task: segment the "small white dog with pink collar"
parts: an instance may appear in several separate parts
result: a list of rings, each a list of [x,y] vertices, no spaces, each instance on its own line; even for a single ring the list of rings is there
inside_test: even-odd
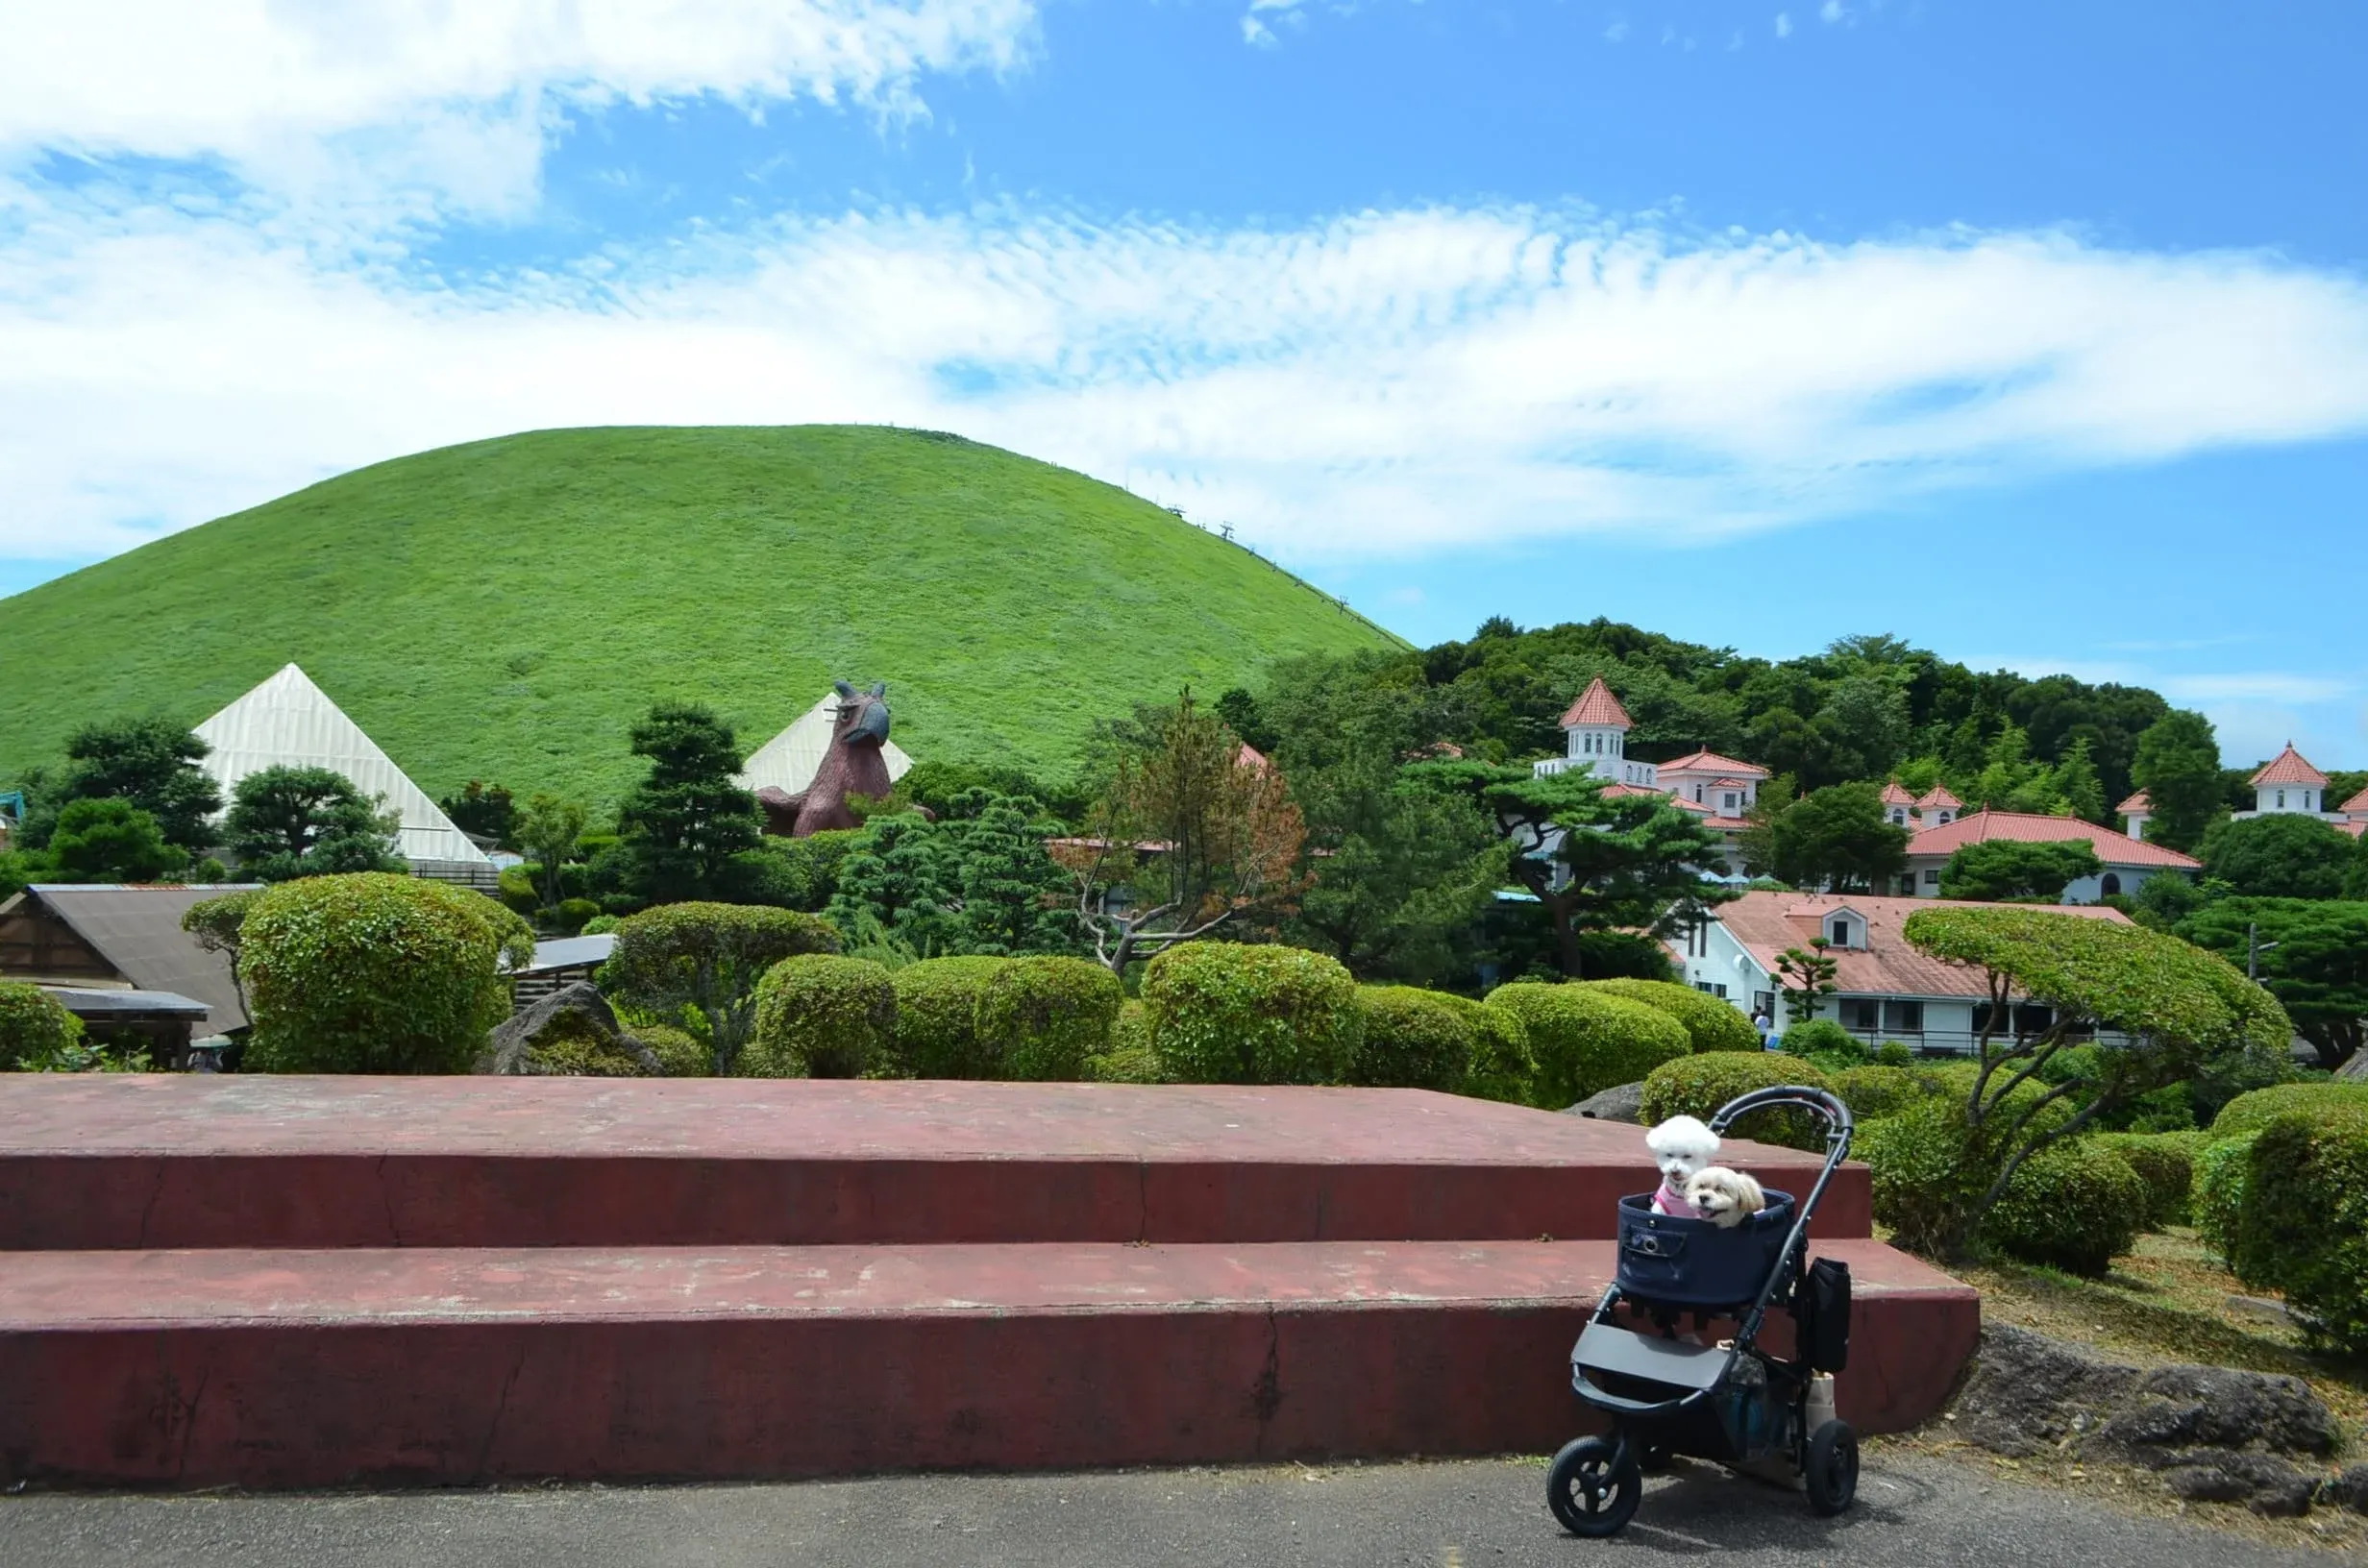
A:
[[[1705,1123],[1690,1115],[1677,1115],[1655,1126],[1647,1134],[1646,1142],[1664,1180],[1653,1195],[1651,1207],[1654,1213],[1680,1217],[1703,1217],[1688,1194],[1687,1186],[1696,1174],[1712,1165],[1720,1148],[1720,1139]]]

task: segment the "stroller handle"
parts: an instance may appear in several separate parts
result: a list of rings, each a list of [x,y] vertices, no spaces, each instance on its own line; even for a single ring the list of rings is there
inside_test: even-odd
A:
[[[1826,1123],[1828,1144],[1846,1151],[1854,1132],[1854,1117],[1846,1105],[1829,1091],[1806,1086],[1776,1086],[1756,1090],[1722,1105],[1708,1121],[1712,1133],[1721,1135],[1739,1118],[1754,1111],[1779,1106],[1802,1108],[1820,1115]]]

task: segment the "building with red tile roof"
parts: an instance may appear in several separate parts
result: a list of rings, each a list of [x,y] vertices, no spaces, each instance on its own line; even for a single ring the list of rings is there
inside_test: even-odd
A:
[[[2135,792],[2114,808],[2115,814],[2123,818],[2125,830],[2130,838],[2142,841],[2145,823],[2150,820],[2152,813],[2150,797],[2145,790]]]
[[[1670,955],[1691,986],[1723,998],[1747,1015],[1764,1011],[1781,1028],[1782,954],[1825,940],[1838,991],[1818,1005],[1815,1016],[1834,1019],[1869,1043],[1895,1039],[1931,1054],[1970,1050],[1986,1018],[1990,1001],[1982,972],[1931,957],[1908,943],[1900,929],[1911,913],[1930,905],[1921,898],[1751,891],[1708,912],[1700,923],[1668,942]],[[2055,912],[2068,918],[2128,923],[2118,910],[2094,905],[2066,907]],[[2017,1013],[2025,1027],[2044,1027],[2042,1020],[2018,1000]]]
[[[1584,727],[1612,727],[1624,731],[1633,727],[1633,722],[1601,676],[1595,676],[1566,712],[1559,724],[1566,730]]]
[[[2248,781],[2256,793],[2256,810],[2231,814],[2239,820],[2262,815],[2298,814],[2314,815],[2338,825],[2346,825],[2350,819],[2349,809],[2341,813],[2326,812],[2324,795],[2329,777],[2300,754],[2289,740],[2280,754],[2257,771]]]
[[[2368,835],[2368,789],[2364,789],[2342,803],[2338,809],[2342,819],[2336,825],[2354,837],[2358,838]]]
[[[1908,845],[1908,890],[1915,896],[1937,896],[1942,869],[1957,850],[1968,845],[2000,840],[2030,843],[2088,841],[2102,865],[2102,874],[2076,882],[2065,889],[2061,899],[2068,904],[2089,904],[2109,895],[2133,893],[2150,875],[2170,871],[2192,878],[2201,869],[2199,862],[2177,851],[2077,818],[1985,810],[1914,833]]]

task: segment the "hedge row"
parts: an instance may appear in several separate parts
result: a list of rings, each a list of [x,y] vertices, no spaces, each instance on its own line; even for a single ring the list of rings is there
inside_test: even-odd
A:
[[[1530,1101],[1543,1108],[1561,1108],[1614,1087],[1643,1080],[1663,1064],[1690,1056],[1691,1041],[1682,1024],[1662,1009],[1587,987],[1521,981],[1501,987],[1489,995],[1487,1005],[1519,1020],[1536,1068]]]
[[[2355,1354],[2368,1353],[2368,1105],[2337,1101],[2277,1115],[2254,1135],[2243,1160],[2246,1173],[2232,1229],[2232,1263],[2238,1277],[2253,1286],[2279,1290],[2298,1311],[2313,1338]]]
[[[741,1070],[748,1076],[905,1076],[1037,1081],[1080,1079],[1108,1049],[1124,996],[1117,979],[1098,965],[1067,957],[953,958],[924,961],[893,971],[867,960],[809,954],[785,960],[767,970],[758,987],[755,1025]]]
[[[1758,1031],[1740,1011],[1716,996],[1679,983],[1630,978],[1616,978],[1584,983],[1588,991],[1647,1005],[1675,1018],[1686,1030],[1693,1053],[1724,1051],[1758,1052],[1764,1048]]]
[[[21,982],[0,980],[0,1070],[33,1070],[59,1058],[65,1049],[80,1042],[84,1034],[80,1019],[39,987]]]

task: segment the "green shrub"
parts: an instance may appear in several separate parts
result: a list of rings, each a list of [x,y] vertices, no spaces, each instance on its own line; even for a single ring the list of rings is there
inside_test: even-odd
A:
[[[1913,1065],[1915,1057],[1912,1048],[1902,1041],[1894,1040],[1883,1042],[1874,1052],[1874,1064],[1880,1066],[1906,1068]]]
[[[1616,978],[1585,983],[1589,990],[1651,1006],[1673,1017],[1687,1031],[1692,1052],[1763,1050],[1762,1041],[1749,1017],[1722,998],[1679,983],[1629,978]]]
[[[1814,1060],[1838,1068],[1869,1064],[1873,1055],[1864,1044],[1838,1022],[1823,1018],[1811,1018],[1793,1024],[1784,1032],[1780,1042],[1783,1053],[1799,1058]]]
[[[2368,1106],[2345,1106],[2289,1113],[2272,1119],[2253,1140],[2245,1191],[2235,1228],[2234,1270],[2247,1284],[2278,1289],[2300,1313],[2312,1339],[2353,1354],[2368,1353]]]
[[[1152,1048],[1147,1013],[1142,1001],[1130,997],[1122,1003],[1113,1022],[1108,1050],[1086,1061],[1084,1077],[1091,1082],[1147,1084],[1163,1082],[1157,1054]]]
[[[1083,1076],[1087,1060],[1108,1052],[1113,1026],[1125,998],[1120,980],[1102,966],[1080,958],[1034,954],[1000,961],[978,998],[976,1035],[999,1078],[1015,1081],[1075,1081]]]
[[[2121,1157],[2139,1177],[2147,1189],[2146,1228],[2157,1230],[2187,1220],[2196,1161],[2206,1136],[2189,1130],[2156,1133],[2108,1133],[2095,1136],[2096,1144]]]
[[[681,1028],[665,1024],[637,1024],[629,1027],[629,1032],[652,1051],[658,1060],[666,1077],[708,1077],[712,1070],[712,1053],[707,1044]]]
[[[1461,1091],[1467,1095],[1507,1103],[1529,1104],[1537,1093],[1538,1066],[1529,1046],[1526,1026],[1515,1012],[1482,1003],[1474,1017],[1473,1046],[1469,1068]]]
[[[580,934],[585,926],[600,914],[600,906],[591,900],[583,898],[567,898],[551,910],[554,925],[563,932]]]
[[[1779,1086],[1831,1089],[1825,1074],[1814,1066],[1773,1053],[1745,1054],[1725,1052],[1703,1056],[1690,1056],[1665,1063],[1646,1075],[1640,1115],[1648,1127],[1680,1114],[1707,1120],[1723,1105],[1753,1090]],[[1826,1147],[1824,1118],[1804,1110],[1777,1108],[1751,1113],[1727,1131],[1726,1137],[1822,1152]]]
[[[1561,1109],[1613,1087],[1640,1081],[1664,1063],[1691,1054],[1691,1041],[1683,1025],[1665,1012],[1585,986],[1521,981],[1499,988],[1489,996],[1488,1003],[1519,1018],[1536,1066],[1531,1102],[1544,1109]]]
[[[1929,1096],[1932,1090],[1912,1072],[1900,1066],[1871,1065],[1847,1069],[1832,1077],[1833,1090],[1860,1122],[1867,1122],[1898,1113]]]
[[[54,997],[37,986],[17,981],[0,981],[0,1070],[38,1070],[83,1041],[84,1030],[80,1020]]]
[[[742,1076],[778,1078],[855,1078],[893,1057],[898,997],[890,971],[869,961],[828,954],[806,954],[784,959],[766,971],[756,989],[754,1029],[733,1071]]]
[[[1146,968],[1141,992],[1163,1074],[1175,1083],[1326,1084],[1345,1082],[1354,1068],[1361,1019],[1354,982],[1345,968],[1328,957],[1295,947],[1191,942],[1154,956]]]
[[[1356,997],[1362,1015],[1361,1039],[1351,1082],[1371,1087],[1405,1087],[1454,1090],[1468,1078],[1480,1021],[1481,1005],[1468,999],[1412,987],[1363,987]]]
[[[705,1017],[719,1071],[729,1074],[753,1027],[758,981],[773,966],[790,957],[838,953],[841,942],[833,926],[814,916],[767,907],[685,901],[647,910],[620,921],[611,958],[599,972],[599,985],[614,999],[631,1008],[663,1016],[693,1006]]]
[[[1984,1241],[2021,1261],[2090,1276],[2106,1274],[2113,1258],[2129,1251],[2144,1222],[2150,1201],[2146,1184],[2126,1160],[2094,1139],[2076,1137],[2038,1150],[2016,1169],[2000,1199],[1984,1217],[1981,1232]]]
[[[621,923],[622,918],[616,915],[599,914],[585,920],[579,931],[579,935],[609,934],[615,931]]]
[[[2225,1139],[2210,1133],[2195,1156],[2189,1208],[2200,1239],[2225,1262],[2232,1262],[2236,1250],[2238,1228],[2248,1187],[2252,1147],[2257,1133]]]
[[[254,1024],[240,1068],[250,1072],[460,1073],[471,1070],[492,1027],[510,1014],[510,985],[500,966],[506,957],[513,966],[530,958],[534,936],[523,919],[472,890],[393,873],[363,872],[303,878],[275,886],[258,898],[241,924],[239,968]]]
[[[1894,1230],[1894,1241],[1907,1249],[1931,1254],[1950,1254],[1962,1242],[1970,1214],[1995,1180],[2010,1152],[2002,1140],[2025,1110],[2045,1090],[2035,1084],[2019,1086],[1974,1129],[1966,1119],[1970,1079],[1945,1069],[1921,1076],[1942,1090],[1862,1128],[1853,1150],[1870,1168],[1874,1216]],[[2041,1109],[2015,1144],[2060,1129],[2075,1112],[2059,1100]]]
[[[2209,1130],[2215,1139],[2257,1133],[2287,1113],[2331,1114],[2368,1109],[2368,1083],[2319,1081],[2286,1084],[2252,1090],[2228,1101],[2214,1119]]]
[[[523,917],[531,918],[541,906],[542,901],[539,890],[535,887],[530,870],[525,866],[503,867],[498,875],[499,898],[506,907]]]
[[[978,1037],[979,1003],[989,983],[1007,960],[996,957],[964,956],[919,961],[892,970],[898,1001],[895,1054],[899,1067],[920,1078],[979,1080],[997,1076],[994,1060]]]

